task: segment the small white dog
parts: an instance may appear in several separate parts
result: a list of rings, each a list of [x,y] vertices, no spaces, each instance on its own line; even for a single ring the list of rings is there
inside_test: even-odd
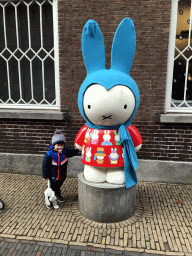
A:
[[[60,207],[57,204],[57,199],[55,195],[55,192],[51,189],[50,185],[50,181],[48,178],[48,186],[46,190],[44,191],[45,199],[45,203],[47,207],[48,208],[52,208],[53,205],[54,209],[58,209]]]

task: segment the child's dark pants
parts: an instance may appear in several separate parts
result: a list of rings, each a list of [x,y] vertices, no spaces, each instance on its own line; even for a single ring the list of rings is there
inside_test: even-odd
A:
[[[60,196],[61,191],[60,193],[60,187],[62,186],[63,182],[62,180],[57,180],[59,181],[54,182],[51,180],[50,179],[51,185],[51,187],[53,191],[54,191],[56,196]]]

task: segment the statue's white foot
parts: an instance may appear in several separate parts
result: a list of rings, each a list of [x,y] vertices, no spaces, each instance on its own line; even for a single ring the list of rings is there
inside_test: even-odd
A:
[[[106,168],[99,168],[91,166],[85,165],[84,168],[84,176],[85,180],[90,181],[88,182],[93,182],[98,183],[107,181],[106,180]]]
[[[107,171],[106,176],[106,180],[108,183],[117,184],[123,184],[125,183],[124,174],[124,169],[123,167],[121,168],[108,168]]]

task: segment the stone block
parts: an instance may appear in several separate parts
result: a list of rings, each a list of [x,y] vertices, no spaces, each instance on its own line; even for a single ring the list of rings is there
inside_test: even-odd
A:
[[[94,221],[102,223],[112,223],[122,221],[127,219],[134,215],[136,206],[136,186],[126,189],[124,185],[116,185],[105,183],[91,183],[86,181],[83,176],[82,171],[78,176],[78,187],[79,209],[82,214],[87,218]]]

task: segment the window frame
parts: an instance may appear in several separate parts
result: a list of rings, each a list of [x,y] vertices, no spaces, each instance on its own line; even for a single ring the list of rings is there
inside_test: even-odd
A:
[[[186,114],[192,114],[192,107],[171,107],[172,86],[173,76],[174,62],[175,46],[175,42],[177,26],[177,22],[178,2],[180,1],[176,0],[172,0],[171,9],[170,29],[169,38],[168,56],[167,67],[167,71],[166,88],[165,103],[165,107],[164,111],[165,113]]]
[[[1,103],[0,105],[0,109],[9,110],[13,109],[30,110],[57,110],[61,111],[60,98],[60,85],[59,66],[59,43],[58,24],[58,0],[52,0],[53,21],[53,30],[54,50],[54,57],[55,81],[55,99],[56,103],[54,105],[44,104],[36,104],[36,105],[25,103],[27,104],[19,104],[15,103],[11,104],[6,104]],[[18,1],[19,3],[19,0],[13,0],[9,1],[7,0],[3,0],[1,1],[8,2],[13,2]],[[20,0],[24,2],[26,0]]]

